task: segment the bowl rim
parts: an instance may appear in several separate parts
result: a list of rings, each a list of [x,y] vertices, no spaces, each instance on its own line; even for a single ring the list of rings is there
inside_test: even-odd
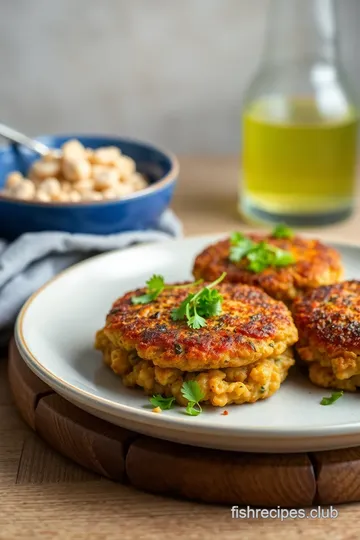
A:
[[[172,152],[162,147],[140,139],[116,135],[104,134],[75,133],[70,135],[66,133],[57,133],[55,134],[44,134],[38,135],[32,138],[41,141],[47,138],[84,139],[98,139],[106,141],[110,139],[145,147],[154,150],[163,155],[170,160],[171,166],[170,171],[159,180],[145,188],[117,199],[111,199],[96,201],[79,201],[75,202],[71,201],[66,202],[62,201],[58,202],[54,201],[44,202],[45,201],[27,200],[7,196],[0,193],[0,202],[16,203],[17,205],[21,205],[50,208],[51,207],[86,207],[111,205],[125,203],[131,200],[140,198],[144,196],[150,195],[157,191],[161,191],[176,180],[179,174],[180,168],[179,161],[176,155]],[[0,154],[8,148],[12,146],[12,142],[7,144],[0,144]]]

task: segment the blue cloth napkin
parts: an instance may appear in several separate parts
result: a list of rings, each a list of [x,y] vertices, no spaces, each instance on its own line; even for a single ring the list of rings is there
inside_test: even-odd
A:
[[[75,234],[56,232],[26,233],[10,244],[0,238],[0,344],[7,340],[13,324],[22,305],[30,295],[55,275],[70,266],[98,253],[127,247],[136,243],[155,242],[182,236],[182,224],[171,210],[167,210],[163,215],[157,229],[152,230],[125,232],[106,236]]]

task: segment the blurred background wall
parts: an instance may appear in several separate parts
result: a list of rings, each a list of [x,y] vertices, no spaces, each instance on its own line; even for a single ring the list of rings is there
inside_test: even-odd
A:
[[[32,135],[48,132],[98,132],[120,134],[149,139],[180,153],[210,153],[225,154],[238,152],[240,133],[239,116],[244,89],[256,66],[261,49],[268,0],[0,0],[0,120]],[[353,82],[360,88],[359,50],[360,38],[360,0],[336,0],[343,40],[341,52]]]

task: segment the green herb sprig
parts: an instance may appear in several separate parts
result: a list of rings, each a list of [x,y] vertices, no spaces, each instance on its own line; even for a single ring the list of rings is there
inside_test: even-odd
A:
[[[202,391],[198,382],[191,380],[187,382],[183,382],[181,389],[181,393],[184,398],[188,401],[186,409],[186,414],[191,416],[195,416],[199,415],[202,411],[200,401],[206,396]],[[175,397],[165,397],[160,394],[151,396],[149,399],[150,403],[155,407],[158,407],[162,410],[167,410],[172,409],[175,401]]]
[[[167,410],[171,409],[175,400],[175,397],[169,397],[167,398],[159,394],[153,396],[149,398],[150,403],[155,407],[160,407],[161,410]]]
[[[189,382],[184,382],[181,388],[181,392],[183,397],[188,400],[186,410],[186,414],[193,416],[198,416],[202,411],[201,405],[199,403],[205,396],[200,387],[199,383],[196,381],[187,381]]]
[[[287,266],[295,262],[294,256],[290,253],[264,241],[255,242],[238,232],[236,232],[231,235],[230,242],[230,251],[229,258],[231,262],[238,262],[246,257],[248,261],[247,269],[256,273],[261,271],[269,267],[280,267]]]
[[[291,239],[295,236],[291,228],[284,224],[280,223],[273,230],[271,234],[271,236],[275,238],[287,239]]]
[[[159,275],[153,275],[150,279],[146,281],[147,288],[147,292],[145,294],[138,296],[132,296],[131,300],[133,304],[146,304],[151,302],[155,300],[165,289],[178,288],[184,288],[192,286],[199,284],[203,281],[202,279],[195,282],[190,283],[182,285],[166,285],[163,276]]]
[[[220,283],[226,276],[226,271],[220,277],[196,293],[188,295],[178,308],[173,309],[171,313],[172,320],[177,321],[186,319],[189,327],[194,329],[198,329],[207,326],[206,319],[221,314],[223,297],[214,287]]]
[[[320,403],[320,404],[325,406],[330,405],[337,401],[338,399],[342,397],[344,392],[342,390],[340,391],[332,392],[331,396],[329,397],[323,397]]]

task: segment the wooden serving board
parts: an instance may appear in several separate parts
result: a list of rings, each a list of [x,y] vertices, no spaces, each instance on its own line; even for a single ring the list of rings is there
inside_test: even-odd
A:
[[[360,447],[342,450],[312,453],[284,454],[258,454],[209,450],[158,440],[120,428],[88,414],[65,400],[33,374],[23,361],[13,340],[9,350],[9,379],[16,405],[26,423],[43,439],[56,450],[85,468],[112,480],[133,485],[137,489],[159,494],[212,503],[243,506],[272,507],[280,506],[292,508],[360,501]]]

